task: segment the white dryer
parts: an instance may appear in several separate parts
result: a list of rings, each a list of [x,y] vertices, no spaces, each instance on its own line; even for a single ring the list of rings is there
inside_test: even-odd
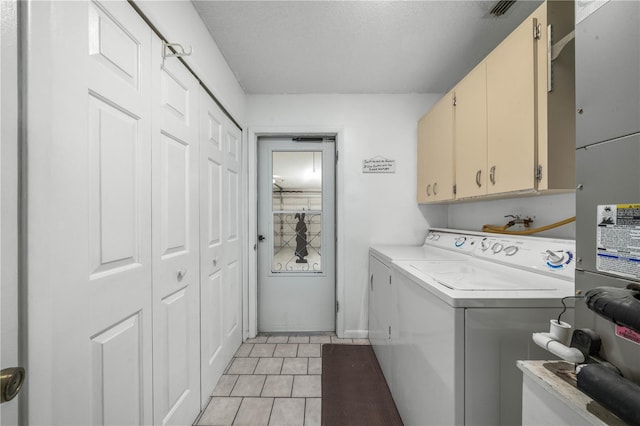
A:
[[[392,394],[405,425],[516,425],[521,423],[521,377],[515,363],[520,359],[548,359],[549,354],[536,346],[531,339],[532,332],[548,329],[550,319],[557,318],[562,309],[561,298],[574,295],[574,242],[569,240],[505,237],[487,234],[467,236],[461,247],[473,241],[474,246],[470,257],[460,262],[409,260],[393,261],[391,274],[397,307],[396,330],[392,343]],[[572,322],[572,309],[562,319]]]

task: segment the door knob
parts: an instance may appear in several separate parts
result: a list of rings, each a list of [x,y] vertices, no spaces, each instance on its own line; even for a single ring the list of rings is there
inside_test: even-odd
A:
[[[263,235],[258,235],[258,241],[263,241],[265,238]]]
[[[2,369],[0,372],[0,385],[1,403],[8,402],[17,396],[23,385],[25,377],[25,370],[21,367],[14,367],[12,368]]]
[[[180,269],[179,271],[178,269],[176,276],[178,281],[182,281],[187,272],[187,270],[185,269]]]

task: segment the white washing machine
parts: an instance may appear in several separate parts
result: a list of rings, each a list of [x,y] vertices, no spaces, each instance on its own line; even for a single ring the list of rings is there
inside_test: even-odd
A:
[[[369,313],[368,322],[369,338],[382,370],[391,389],[393,385],[392,360],[392,332],[398,317],[395,293],[392,289],[391,280],[391,262],[403,260],[441,261],[452,262],[468,260],[480,238],[459,232],[451,231],[444,232],[431,230],[427,235],[423,246],[377,245],[370,247],[369,266],[370,277],[369,288]]]
[[[527,237],[514,237],[474,234],[462,239],[460,235],[456,236],[459,249],[473,242],[472,254],[460,262],[411,260],[393,260],[391,271],[397,316],[391,346],[392,394],[405,425],[516,425],[521,423],[521,399],[522,377],[515,365],[518,359],[548,359],[550,354],[537,347],[531,340],[531,332],[548,330],[550,319],[557,318],[562,309],[561,298],[574,295],[574,241]],[[571,308],[563,317],[564,321],[573,322]]]

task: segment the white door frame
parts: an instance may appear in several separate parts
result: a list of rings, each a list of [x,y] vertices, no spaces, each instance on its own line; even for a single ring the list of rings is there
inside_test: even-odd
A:
[[[336,126],[270,126],[268,127],[256,127],[248,129],[247,148],[245,158],[245,167],[247,179],[247,196],[246,200],[247,212],[247,273],[246,290],[243,296],[245,300],[244,305],[247,309],[248,316],[247,320],[248,328],[245,328],[246,338],[255,337],[257,333],[257,305],[258,301],[257,292],[257,228],[258,214],[257,210],[258,190],[257,164],[258,156],[257,150],[259,137],[268,136],[287,136],[336,135],[335,149],[337,153],[343,150],[343,128]],[[335,229],[336,235],[336,301],[340,307],[336,315],[336,334],[341,338],[344,333],[344,266],[341,261],[345,243],[341,237],[341,226],[344,222],[344,192],[342,184],[344,173],[341,161],[337,161],[335,169],[336,177],[335,183],[336,223]]]
[[[22,170],[20,163],[20,101],[22,88],[18,84],[21,77],[22,67],[19,55],[21,38],[19,33],[21,26],[19,22],[21,2],[14,0],[3,0],[0,4],[2,32],[0,36],[0,101],[2,105],[0,117],[0,276],[0,302],[0,368],[5,368],[21,366],[26,368],[24,354],[20,347],[23,327],[21,314],[25,312],[25,306],[19,286],[19,250],[21,246],[22,218],[19,203],[19,188]],[[9,425],[26,423],[25,417],[20,417],[20,410],[25,404],[25,389],[13,400],[0,406],[0,425]]]

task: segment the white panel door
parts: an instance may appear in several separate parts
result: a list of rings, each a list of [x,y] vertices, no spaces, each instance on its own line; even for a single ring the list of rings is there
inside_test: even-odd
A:
[[[191,424],[200,411],[200,338],[199,209],[199,112],[199,84],[177,58],[169,58],[163,61],[161,56],[162,42],[154,35],[153,40],[152,74],[154,91],[153,100],[152,193],[153,285],[153,336],[154,424],[177,425]]]
[[[237,238],[237,231],[223,233],[223,224],[229,224],[227,205],[228,199],[238,199],[238,187],[223,189],[224,182],[232,182],[228,176],[226,156],[229,150],[229,143],[238,144],[238,134],[229,130],[229,123],[220,109],[205,91],[200,90],[200,217],[201,329],[201,391],[202,407],[206,405],[216,384],[241,342],[241,329],[238,325],[239,314],[237,282],[230,281],[239,277],[229,275],[229,263],[236,265],[238,261],[237,252],[233,252],[233,245],[229,248],[228,236],[233,234],[233,238]],[[231,158],[230,165],[237,171],[237,164]],[[236,195],[230,198],[229,190],[234,190]],[[231,294],[231,300],[224,299],[227,294]],[[230,292],[229,287],[236,289]]]
[[[242,341],[242,263],[240,239],[241,216],[242,212],[240,207],[241,193],[241,166],[242,132],[225,116],[223,136],[223,151],[224,155],[223,184],[222,235],[224,246],[224,266],[222,282],[222,327],[223,343],[226,347],[225,357],[231,357]]]
[[[28,378],[29,424],[102,425],[150,424],[152,420],[151,311],[151,185],[150,30],[126,1],[89,2],[28,2],[28,27],[28,158]]]
[[[290,332],[299,331],[335,331],[335,326],[335,159],[335,141],[329,138],[317,138],[312,141],[296,141],[289,137],[261,137],[258,141],[258,234],[258,327],[260,331]]]

